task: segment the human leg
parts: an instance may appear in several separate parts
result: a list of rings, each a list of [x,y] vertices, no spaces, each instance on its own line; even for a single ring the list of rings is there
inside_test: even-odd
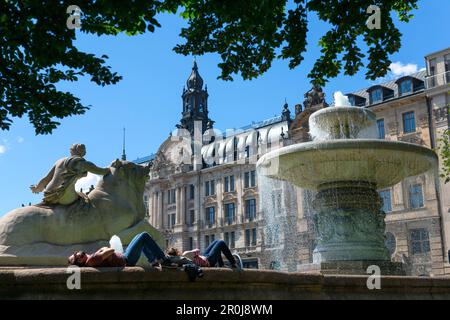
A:
[[[232,266],[236,264],[236,262],[231,252],[226,244],[223,240],[218,240],[211,249],[208,254],[205,254],[211,266],[215,266],[219,260],[220,259],[221,261],[221,254],[223,253],[227,259],[228,259]]]
[[[165,254],[148,233],[145,232],[138,235],[131,241],[124,254],[126,258],[129,265],[135,265],[143,252],[146,257],[150,264],[156,259],[165,259]]]

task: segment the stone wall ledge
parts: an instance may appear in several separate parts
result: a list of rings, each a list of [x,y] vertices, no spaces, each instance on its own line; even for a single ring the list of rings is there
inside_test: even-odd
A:
[[[66,285],[69,275],[66,268],[0,268],[0,299],[138,299],[191,300],[195,299],[210,300],[247,300],[262,299],[266,300],[291,299],[450,299],[450,277],[430,277],[381,276],[381,290],[368,290],[367,285],[367,276],[331,275],[277,272],[278,271],[254,270],[237,271],[226,269],[204,269],[204,277],[194,282],[189,282],[187,275],[182,270],[165,269],[161,271],[150,268],[135,267],[122,269],[116,268],[81,268],[81,290],[69,290]]]

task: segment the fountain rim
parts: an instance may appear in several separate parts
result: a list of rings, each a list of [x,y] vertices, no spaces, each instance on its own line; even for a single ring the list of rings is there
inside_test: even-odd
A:
[[[313,141],[298,143],[280,148],[269,152],[263,155],[256,163],[256,168],[264,167],[265,162],[269,161],[277,157],[285,156],[296,152],[318,150],[322,151],[340,149],[353,149],[357,148],[362,149],[371,149],[375,150],[380,149],[390,149],[397,152],[405,151],[419,153],[427,157],[432,161],[439,163],[439,158],[435,151],[427,147],[408,142],[398,141],[391,141],[379,139],[337,139],[333,140],[327,140]]]
[[[310,117],[311,118],[315,118],[324,114],[332,113],[347,112],[360,113],[362,110],[368,117],[376,119],[376,114],[372,111],[364,107],[350,106],[332,106],[334,107],[329,107],[321,109],[313,113]]]

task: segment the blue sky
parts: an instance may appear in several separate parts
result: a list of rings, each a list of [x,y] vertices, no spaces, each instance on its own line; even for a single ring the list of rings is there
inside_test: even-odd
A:
[[[52,135],[36,136],[27,118],[16,119],[10,131],[0,131],[0,216],[24,203],[40,201],[41,196],[33,195],[28,187],[46,174],[56,160],[67,155],[70,145],[75,142],[85,143],[87,147],[87,159],[105,167],[121,155],[122,143],[122,128],[127,127],[127,155],[130,160],[154,153],[179,121],[181,110],[181,91],[191,71],[193,58],[176,55],[171,49],[181,41],[178,35],[183,22],[178,16],[160,16],[162,27],[153,34],[131,37],[123,35],[116,37],[99,37],[77,33],[77,45],[87,52],[109,55],[108,64],[124,78],[119,84],[100,88],[86,79],[70,84],[60,85],[62,89],[70,91],[80,98],[85,105],[91,105],[91,109],[84,115],[62,120],[61,125]],[[312,17],[308,37],[308,50],[301,66],[294,70],[289,70],[287,61],[276,61],[270,71],[256,80],[244,81],[237,75],[232,83],[215,79],[221,73],[217,66],[220,58],[212,54],[197,58],[200,73],[208,86],[210,117],[216,121],[215,127],[222,131],[239,127],[280,114],[285,97],[293,113],[294,105],[303,101],[303,95],[310,87],[307,75],[319,53],[318,40],[326,31],[326,26]],[[419,9],[414,12],[415,18],[408,24],[398,24],[403,36],[401,50],[391,58],[401,67],[396,69],[399,74],[404,71],[403,66],[410,64],[405,70],[420,69],[424,67],[424,55],[450,46],[450,38],[448,34],[448,14],[450,10],[450,2],[441,0],[419,1]],[[358,75],[351,77],[342,75],[330,81],[324,89],[329,103],[334,91],[350,92],[369,86],[372,82],[365,79],[363,69]]]

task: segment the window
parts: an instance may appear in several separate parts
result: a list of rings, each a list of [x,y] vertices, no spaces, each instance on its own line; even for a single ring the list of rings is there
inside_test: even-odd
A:
[[[235,191],[234,176],[228,176],[224,178],[224,186],[225,192],[233,192]]]
[[[216,181],[212,180],[210,182],[210,189],[211,187],[210,193],[211,195],[215,195],[215,182]]]
[[[377,121],[378,135],[378,139],[385,139],[385,128],[384,119],[378,119]]]
[[[211,182],[207,181],[205,183],[205,196],[209,196],[210,194],[210,183]]]
[[[195,187],[192,183],[190,186],[190,200],[193,200],[195,197]]]
[[[246,229],[245,232],[245,246],[248,247],[250,246],[251,240],[251,231],[250,229]]]
[[[230,233],[230,243],[229,247],[231,248],[235,248],[235,232],[233,231],[231,232]]]
[[[256,246],[257,242],[257,230],[258,229],[254,228],[252,230],[252,237],[251,244],[252,246]]]
[[[168,195],[169,196],[168,200],[168,204],[175,204],[176,202],[176,189],[170,189]]]
[[[146,211],[148,211],[149,201],[149,200],[148,196],[144,196],[144,204]]]
[[[223,236],[223,240],[224,240],[228,247],[233,248],[235,247],[236,235],[234,231],[230,231],[232,232],[224,232]]]
[[[192,247],[194,247],[193,243],[193,239],[191,236],[189,239],[189,250],[193,250],[194,248]]]
[[[205,196],[210,196],[215,195],[215,182],[214,180],[210,180],[205,182]]]
[[[229,177],[225,177],[224,180],[224,186],[225,192],[229,192]]]
[[[233,141],[233,157],[234,161],[237,161],[238,159],[238,141],[236,137],[235,137]]]
[[[245,211],[246,219],[252,221],[255,219],[256,215],[256,200],[254,199],[249,199],[245,201]]]
[[[245,172],[244,175],[244,188],[249,188],[250,182],[250,174],[249,172]]]
[[[169,229],[173,228],[176,223],[176,215],[174,212],[173,214],[169,214],[168,217],[168,227]]]
[[[190,211],[190,222],[189,220],[191,227],[195,222],[195,211],[196,210],[192,209]]]
[[[205,219],[208,226],[211,226],[215,221],[215,207],[207,207],[206,210],[206,214]]]
[[[405,79],[399,83],[399,88],[398,86],[399,91],[399,95],[401,96],[412,92],[412,80],[410,79]]]
[[[211,244],[214,240],[215,242],[215,236],[213,233],[211,236],[210,234],[210,238]]]
[[[450,54],[448,54],[444,56],[445,61],[446,83],[450,83]]]
[[[403,125],[404,133],[408,133],[415,132],[416,130],[415,119],[414,112],[412,111],[403,114]]]
[[[420,208],[424,206],[423,194],[422,185],[420,184],[414,184],[416,185],[411,185],[409,189],[409,200],[410,208]]]
[[[251,187],[255,187],[256,185],[256,171],[254,170],[250,172],[250,177],[251,177],[250,181],[251,183]]]
[[[411,252],[413,254],[421,254],[430,252],[429,233],[426,229],[422,228],[418,229],[414,229],[410,230]]]
[[[256,171],[254,170],[247,172],[244,173],[244,188],[256,187]]]
[[[233,203],[228,203],[226,204],[225,205],[225,220],[227,224],[231,224],[234,222],[235,218],[235,204]]]
[[[250,146],[246,146],[245,149],[245,157],[248,158],[250,157]]]
[[[280,190],[277,191],[272,193],[274,194],[270,195],[272,196],[272,205],[273,211],[275,214],[279,214],[282,208],[282,194]]]
[[[210,242],[210,239],[209,235],[205,235],[205,249],[209,246]]]
[[[430,77],[428,80],[428,86],[430,87],[434,87],[436,84],[436,76],[435,78],[436,72],[436,59],[433,59],[429,61],[430,73]]]
[[[379,194],[382,200],[382,209],[385,213],[393,211],[392,210],[391,193],[390,189],[385,190],[381,191],[380,190]]]
[[[370,92],[370,100],[371,104],[377,103],[382,101],[382,89],[380,88],[376,89],[375,89]]]
[[[356,100],[354,96],[353,95],[349,95],[347,96],[349,101],[349,102],[351,106],[356,106],[356,101],[354,100]]]

